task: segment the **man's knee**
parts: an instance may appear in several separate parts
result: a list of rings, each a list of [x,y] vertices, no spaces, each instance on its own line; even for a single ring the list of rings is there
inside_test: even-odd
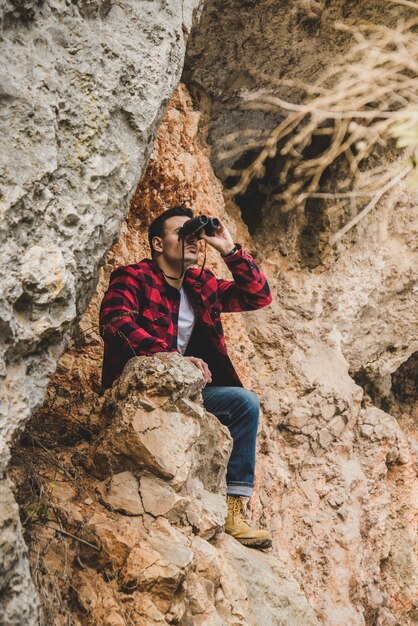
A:
[[[240,404],[238,410],[242,416],[246,418],[247,421],[257,425],[260,411],[260,401],[257,395],[252,391],[243,388],[239,388]]]
[[[229,426],[232,422],[251,425],[251,428],[257,428],[258,420],[260,409],[260,402],[258,396],[253,392],[247,389],[240,387],[224,387],[216,388],[210,387],[203,391],[204,406],[210,411],[214,413],[219,418],[221,422]]]
[[[260,401],[257,395],[253,391],[243,388],[239,388],[242,403],[246,405],[250,409],[258,413],[260,409]]]

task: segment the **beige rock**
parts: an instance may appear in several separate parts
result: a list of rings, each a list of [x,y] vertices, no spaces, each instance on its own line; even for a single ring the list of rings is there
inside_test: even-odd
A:
[[[121,579],[125,588],[129,590],[133,590],[139,587],[146,590],[148,581],[148,574],[147,570],[158,562],[161,557],[160,553],[152,548],[149,544],[142,542],[140,547],[136,546],[132,548],[127,557],[120,572]]]
[[[154,357],[143,357],[133,358],[129,360],[113,392],[116,399],[122,400],[135,389],[140,392],[146,390],[146,396],[154,402],[162,403],[154,396],[165,397],[166,404],[174,404],[182,399],[194,398],[204,386],[203,376],[197,367],[178,353],[161,353]]]
[[[324,428],[319,431],[319,442],[322,447],[326,449],[327,449],[333,440],[334,437],[328,429],[329,428]]]
[[[300,481],[299,486],[303,492],[309,502],[315,507],[317,507],[319,503],[319,497],[314,484],[309,480],[305,481]]]
[[[288,425],[297,430],[301,430],[307,423],[311,415],[309,408],[303,405],[299,405],[292,408],[291,412],[287,417]]]
[[[335,408],[334,404],[323,404],[320,408],[321,414],[323,418],[327,421],[329,421],[335,414]]]
[[[144,623],[148,626],[166,626],[167,623],[165,619],[164,614],[159,611],[152,601],[151,594],[141,593],[138,597],[134,599],[134,610],[132,616],[132,621],[136,624],[140,624]]]
[[[144,468],[162,478],[169,479],[178,490],[185,483],[191,471],[194,476],[200,477],[205,487],[214,490],[224,489],[225,469],[231,446],[229,433],[215,417],[205,412],[202,405],[198,410],[188,398],[191,393],[190,381],[194,381],[197,391],[201,388],[202,381],[198,368],[179,355],[168,355],[162,353],[154,357],[132,359],[108,400],[114,414],[111,424],[91,450],[87,464],[95,475],[101,475],[135,466],[139,469]],[[149,395],[151,387],[157,389],[155,380],[159,380],[161,405],[166,404],[151,411],[143,409],[137,390],[146,387]],[[187,409],[186,413],[180,413],[172,403],[176,397]],[[116,405],[114,397],[120,398]],[[180,393],[185,393],[186,397],[182,398]],[[176,368],[180,364],[180,373]]]
[[[186,517],[196,533],[207,539],[212,537],[224,527],[227,510],[226,499],[224,495],[216,494],[211,493],[201,487],[198,481],[194,481],[194,487],[191,493],[194,494],[189,503],[186,510]]]
[[[115,416],[111,425],[106,431],[103,437],[92,450],[90,456],[93,467],[104,466],[106,471],[129,468],[133,464],[137,469],[146,468],[159,476],[169,479],[179,487],[185,482],[189,474],[193,461],[193,447],[199,436],[200,428],[196,420],[188,416],[182,416],[178,411],[171,411],[167,412],[162,409],[157,409],[151,412],[146,412],[125,402]],[[178,437],[171,437],[173,432],[177,433]]]
[[[194,455],[193,468],[191,474],[191,478],[199,482],[207,492],[213,493],[226,494],[226,469],[228,461],[232,448],[232,439],[226,426],[222,425],[216,417],[205,411],[203,418],[199,418],[200,431],[200,435],[194,447]]]
[[[239,623],[248,626],[271,625],[285,623],[290,626],[311,625],[318,625],[316,618],[297,582],[289,574],[285,567],[273,556],[268,556],[244,547],[240,544],[226,535],[222,535],[216,543],[216,547],[220,550],[223,574],[221,579],[223,591],[227,599],[233,606],[233,613]]]
[[[198,536],[192,538],[192,548],[194,556],[194,563],[195,571],[208,580],[211,581],[215,588],[218,588],[222,572],[219,552],[212,544]]]
[[[336,416],[329,422],[328,427],[329,430],[332,435],[337,438],[341,435],[345,427],[345,423],[343,418],[340,415]]]
[[[129,515],[140,515],[144,513],[144,509],[139,492],[139,485],[137,479],[128,471],[113,475],[113,476],[105,482],[99,483],[98,488],[100,494],[104,502],[113,509]]]
[[[152,591],[157,608],[162,611],[167,612],[173,600],[173,596],[186,576],[187,572],[191,565],[194,553],[189,549],[187,538],[161,517],[152,526],[147,538],[148,545],[159,555],[157,560],[141,570],[138,582],[141,589]],[[126,579],[130,580],[137,571],[134,559],[128,562],[123,574]],[[128,569],[130,564],[134,566],[132,570]]]
[[[186,508],[190,501],[190,498],[185,498],[180,496],[169,487],[166,482],[151,475],[149,476],[142,476],[140,482],[140,490],[142,498],[143,506],[146,512],[156,517],[161,515],[165,517],[171,522],[176,522],[181,519]]]
[[[213,608],[214,604],[214,587],[211,582],[195,574],[189,574],[187,581],[187,593],[189,601],[190,611],[194,614],[202,614],[215,613]]]
[[[79,532],[79,536],[84,541],[79,545],[79,550],[82,560],[86,559],[88,563],[95,566],[99,570],[103,570],[112,577],[122,567],[128,556],[133,546],[136,545],[144,534],[138,527],[132,526],[128,518],[118,518],[114,515],[103,511],[94,514]]]
[[[371,438],[373,434],[373,426],[368,424],[365,424],[360,427],[360,428],[363,436]]]

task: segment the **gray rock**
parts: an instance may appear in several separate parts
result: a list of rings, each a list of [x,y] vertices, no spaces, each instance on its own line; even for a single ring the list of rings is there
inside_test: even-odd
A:
[[[81,0],[71,3],[34,0],[3,0],[0,7],[2,66],[0,80],[0,169],[2,209],[0,227],[2,290],[0,301],[0,374],[2,381],[0,404],[0,471],[4,473],[8,459],[8,443],[43,399],[46,385],[69,336],[73,323],[86,307],[96,283],[98,268],[105,254],[116,238],[127,211],[130,197],[144,169],[159,120],[181,75],[187,35],[199,12],[200,0],[158,3],[129,0],[120,5],[108,0]],[[0,587],[0,614],[8,614],[9,623],[35,624],[34,598],[16,516],[14,535],[0,525],[0,543],[4,552],[19,555],[8,561]],[[21,596],[12,611],[10,603],[16,594]]]
[[[26,553],[26,547],[21,538],[21,529],[17,505],[14,499],[9,480],[3,480],[0,485],[0,527],[1,531],[0,558],[1,601],[0,618],[0,626],[7,626],[13,624],[36,624],[38,617],[38,604],[31,578]]]

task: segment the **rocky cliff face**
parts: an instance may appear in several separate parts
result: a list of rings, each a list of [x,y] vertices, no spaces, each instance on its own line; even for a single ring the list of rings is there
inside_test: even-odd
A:
[[[68,447],[52,454],[44,446],[34,455],[29,455],[39,468],[47,491],[43,492],[42,511],[25,509],[39,527],[31,546],[38,555],[32,566],[44,593],[44,622],[58,625],[67,623],[118,626],[126,624],[195,624],[211,626],[234,623],[249,626],[260,624],[317,624],[311,608],[296,581],[277,559],[253,553],[219,532],[226,516],[225,471],[231,447],[230,433],[214,417],[203,409],[200,392],[204,383],[198,369],[179,355],[162,354],[155,357],[132,359],[117,384],[105,396],[96,417],[102,429],[92,445],[77,445],[76,452]],[[28,453],[23,447],[19,452],[20,462],[13,471],[22,486],[30,480],[23,457]],[[54,588],[59,600],[49,597],[48,588]]]
[[[198,137],[199,118],[184,87],[178,90],[161,124],[148,169],[132,201],[130,215],[100,275],[98,289],[81,323],[75,346],[62,357],[50,385],[44,407],[31,419],[21,444],[16,448],[12,468],[29,543],[40,557],[31,561],[43,597],[46,622],[60,621],[48,592],[52,585],[75,620],[90,624],[104,623],[103,605],[110,624],[124,623],[131,614],[134,623],[235,624],[301,623],[306,620],[326,624],[412,624],[415,618],[414,597],[413,516],[414,452],[402,426],[408,413],[398,402],[397,419],[374,405],[349,375],[349,366],[334,309],[336,284],[342,290],[341,273],[357,250],[367,253],[371,267],[380,260],[360,242],[327,269],[307,273],[276,254],[263,259],[261,250],[252,243],[235,207],[223,203],[220,184],[212,174],[205,146]],[[256,492],[250,506],[250,516],[273,531],[274,546],[270,554],[263,557],[217,533],[222,526],[224,474],[229,439],[202,410],[199,401],[199,378],[176,357],[132,360],[119,386],[103,397],[98,396],[101,344],[97,334],[98,305],[112,267],[146,256],[146,223],[163,207],[175,204],[182,196],[200,212],[211,206],[211,213],[225,219],[238,239],[260,258],[275,296],[271,307],[249,314],[224,316],[231,354],[247,384],[259,394],[263,412],[260,430]],[[365,284],[351,300],[352,307],[365,307]],[[215,254],[208,261],[218,274],[225,274],[225,266]],[[36,467],[37,484],[28,491],[27,471]],[[136,577],[131,573],[133,590],[124,584],[125,569],[136,568]],[[407,240],[410,236],[410,221],[397,212]],[[394,219],[389,200],[378,218]],[[171,575],[149,566],[163,559]],[[278,581],[286,596],[265,589]],[[177,542],[188,557],[178,561]],[[147,559],[150,542],[156,561]],[[93,581],[97,595],[91,596],[89,582]],[[255,577],[250,590],[248,567]],[[219,558],[231,549],[235,556]],[[348,313],[339,317],[348,324]]]
[[[25,434],[15,447],[10,469],[30,552],[31,572],[43,606],[43,623],[106,624],[237,624],[412,625],[417,620],[414,503],[416,484],[416,344],[416,194],[405,186],[394,189],[336,250],[323,247],[312,263],[302,254],[299,233],[310,224],[279,215],[269,197],[251,222],[251,194],[246,205],[223,200],[222,187],[212,171],[205,139],[216,142],[216,131],[244,129],[254,121],[236,110],[226,91],[241,87],[243,73],[220,68],[217,84],[213,50],[225,50],[224,60],[244,56],[225,48],[254,26],[258,5],[249,1],[234,9],[207,2],[201,30],[189,45],[187,79],[195,97],[195,108],[185,87],[180,85],[163,117],[146,172],[131,201],[130,212],[101,271],[95,272],[100,259],[119,229],[132,187],[141,171],[161,108],[169,97],[181,64],[182,39],[173,45],[179,63],[159,54],[171,37],[144,25],[145,6],[71,5],[58,24],[83,40],[80,55],[101,36],[112,53],[100,55],[101,79],[93,78],[96,105],[104,115],[131,120],[143,110],[150,112],[140,133],[99,122],[81,153],[83,126],[53,128],[64,159],[50,172],[43,171],[49,153],[31,156],[32,169],[21,159],[14,168],[25,184],[7,187],[11,199],[4,230],[12,242],[13,262],[4,307],[7,376],[4,388],[11,406],[4,430],[7,442],[42,398],[46,382],[61,351],[60,336],[83,309],[97,279],[97,288],[48,387],[45,403],[27,423]],[[257,392],[262,402],[256,488],[249,515],[273,531],[274,547],[266,556],[240,546],[220,532],[224,510],[224,475],[230,442],[227,433],[200,406],[201,381],[192,367],[176,356],[132,360],[116,388],[99,396],[101,345],[97,331],[97,308],[113,267],[147,256],[146,226],[162,209],[180,203],[223,218],[233,233],[258,259],[268,276],[275,300],[268,309],[250,314],[224,316],[230,353],[245,383]],[[290,10],[265,2],[259,45],[245,37],[238,50],[249,49],[246,63],[259,68],[262,40],[270,51],[276,29],[297,33],[287,40],[285,66],[304,58],[303,79],[312,71],[317,43],[328,41],[326,60],[349,43],[329,36],[329,19],[343,17],[345,3],[327,3],[322,18],[317,3],[298,2]],[[16,506],[4,481],[3,531],[5,623],[35,623],[33,591],[28,592],[28,570],[19,537]],[[24,8],[13,2],[5,13],[4,37],[23,54],[19,41],[33,41],[34,25],[49,24],[56,9],[33,3],[24,31],[18,27]],[[68,43],[59,59],[75,81],[68,91],[69,111],[85,120],[91,103],[80,86]],[[148,34],[146,59],[122,48],[111,34],[113,10],[119,34],[139,42]],[[62,82],[45,90],[51,98],[69,84],[53,58],[47,71]],[[41,55],[46,64],[56,28],[47,27]],[[208,263],[218,275],[227,275],[219,256],[209,254]],[[108,143],[117,169],[95,171],[106,159]],[[27,101],[11,94],[4,99],[13,108]],[[318,218],[322,239],[334,223]],[[149,18],[155,26],[168,15],[160,9]],[[397,18],[391,5],[383,17],[389,22]],[[189,29],[193,6],[184,15],[185,31]],[[139,99],[127,117],[124,110],[133,97]],[[65,206],[74,216],[76,226],[67,223]],[[205,66],[211,87],[201,88]],[[45,202],[41,191],[51,185],[52,193]],[[26,126],[16,139],[28,142]],[[37,157],[39,177],[30,178]],[[49,101],[33,88],[40,105]],[[145,104],[158,85],[153,106]],[[115,65],[129,74],[123,81]],[[354,14],[365,6],[352,2]],[[147,85],[136,83],[146,72]]]
[[[0,564],[2,614],[7,623],[32,623],[36,621],[34,596],[26,566],[15,507],[5,475],[10,440],[44,398],[45,389],[74,322],[87,305],[97,280],[97,269],[104,255],[116,238],[128,207],[128,203],[149,154],[156,127],[181,73],[187,37],[200,2],[174,2],[157,5],[147,2],[126,2],[121,5],[110,0],[83,0],[71,3],[12,0],[1,3],[1,153],[2,202],[1,235],[2,295],[0,309],[2,383],[0,449],[2,519],[0,529],[4,549]]]

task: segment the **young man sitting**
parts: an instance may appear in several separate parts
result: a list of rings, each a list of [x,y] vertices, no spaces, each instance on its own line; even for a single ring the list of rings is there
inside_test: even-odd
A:
[[[253,392],[244,388],[228,356],[220,318],[221,312],[239,312],[255,310],[270,305],[271,295],[267,280],[250,255],[234,242],[226,226],[221,222],[211,237],[203,231],[184,235],[182,228],[194,215],[189,208],[177,207],[163,213],[151,223],[148,233],[152,259],[145,259],[136,264],[120,267],[112,273],[109,286],[101,305],[100,326],[105,345],[102,384],[107,389],[120,376],[127,361],[134,356],[151,355],[160,352],[178,352],[197,366],[202,372],[206,385],[202,392],[205,408],[227,426],[233,439],[233,448],[227,470],[227,489],[228,509],[225,531],[246,546],[265,548],[271,546],[271,538],[267,531],[254,528],[245,520],[243,497],[251,496],[254,484],[256,441],[259,412],[259,399]],[[200,238],[221,254],[234,280],[217,279],[210,270],[197,268]]]

